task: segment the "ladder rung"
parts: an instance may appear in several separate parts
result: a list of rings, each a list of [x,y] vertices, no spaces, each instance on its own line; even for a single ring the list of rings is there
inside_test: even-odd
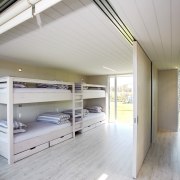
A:
[[[75,129],[75,131],[79,131],[83,129],[84,128],[77,128],[79,129]]]
[[[83,107],[78,107],[76,108],[74,109],[76,110],[83,110]]]
[[[75,122],[75,124],[82,124],[83,121],[81,120],[82,121]]]
[[[80,93],[76,93],[73,95],[78,96],[82,96],[84,94]]]
[[[83,102],[83,100],[75,100],[75,103],[79,103]]]
[[[75,117],[82,117],[84,115],[80,114],[76,114],[78,115],[75,115]]]

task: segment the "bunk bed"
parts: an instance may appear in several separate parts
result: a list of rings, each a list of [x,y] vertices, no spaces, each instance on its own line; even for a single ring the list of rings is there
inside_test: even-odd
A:
[[[77,93],[81,93],[81,91],[83,95],[83,99],[87,99],[100,98],[105,98],[106,96],[106,86],[93,84],[88,84],[84,83],[80,84],[81,83],[75,83],[76,94]]]
[[[11,164],[17,161],[40,151],[70,138],[75,137],[75,133],[74,104],[74,83],[57,81],[51,81],[32,79],[12,77],[5,77],[0,79],[0,104],[7,105],[7,133],[0,132],[0,155],[1,155],[8,159],[8,163]],[[25,133],[13,134],[13,124],[14,118],[13,116],[14,104],[34,103],[45,102],[53,102],[56,101],[72,101],[72,105],[73,113],[72,123],[68,123],[60,125],[44,122],[33,121],[27,124],[29,130]],[[33,88],[17,88],[13,86],[15,82],[21,83],[46,84],[50,86],[55,85],[59,86],[63,85],[69,88],[62,89],[64,88],[57,89],[51,88],[40,88],[35,87]]]
[[[101,99],[102,100],[103,98],[104,101],[102,109],[102,111],[96,112],[89,112],[85,117],[83,114],[83,109],[81,109],[82,114],[81,112],[80,119],[77,114],[77,118],[79,118],[75,124],[75,131],[78,131],[85,132],[94,128],[100,125],[105,123],[106,119],[106,113],[105,115],[106,107],[106,86],[100,85],[91,84],[81,83],[75,83],[75,92],[76,96],[75,101],[82,100],[83,103],[82,108],[85,106],[84,100],[85,101],[89,102],[87,101],[93,100],[93,104],[90,105],[95,106],[99,104],[99,100]]]

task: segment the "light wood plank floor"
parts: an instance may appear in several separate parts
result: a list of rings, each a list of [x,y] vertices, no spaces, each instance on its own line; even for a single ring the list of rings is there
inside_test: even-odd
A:
[[[104,125],[81,135],[78,135],[75,140],[70,140],[41,152],[23,160],[11,166],[7,165],[7,162],[4,158],[0,157],[0,180],[49,180],[47,179],[56,180],[127,180],[131,180],[132,146],[132,128],[124,127],[117,125],[111,124],[109,125]],[[137,180],[180,180],[180,134],[176,133],[159,133],[158,138],[156,143],[152,145],[150,149],[138,176]]]
[[[167,133],[160,133],[158,134],[158,138],[156,143],[152,145],[145,160],[143,165],[140,171],[138,179],[141,180],[180,180],[180,134],[178,133],[171,133],[165,132]]]
[[[127,127],[123,127],[120,125],[108,124],[110,125],[103,125],[85,133],[81,135],[77,135],[76,140],[70,140],[43,151],[30,157],[18,162],[11,166],[7,165],[7,162],[4,158],[0,157],[0,180],[45,180],[49,179],[56,180],[103,180],[107,179],[120,180],[127,180],[131,179],[132,163],[132,128]]]

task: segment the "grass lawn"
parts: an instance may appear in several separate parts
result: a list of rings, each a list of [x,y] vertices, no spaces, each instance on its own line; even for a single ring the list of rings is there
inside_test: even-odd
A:
[[[130,126],[133,122],[133,104],[123,104],[119,102],[117,104],[117,122],[123,123],[126,124],[130,124]],[[114,102],[111,102],[110,116],[111,122],[113,122],[115,118],[114,113],[115,111]]]

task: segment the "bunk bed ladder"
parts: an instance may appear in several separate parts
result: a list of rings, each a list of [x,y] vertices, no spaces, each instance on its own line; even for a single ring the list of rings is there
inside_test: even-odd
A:
[[[75,132],[82,130],[83,126],[83,86],[81,83],[80,87],[81,88],[77,90],[79,91],[75,91],[75,102],[74,100],[75,104]],[[77,118],[78,120],[76,123]],[[75,88],[76,90],[76,87]]]

